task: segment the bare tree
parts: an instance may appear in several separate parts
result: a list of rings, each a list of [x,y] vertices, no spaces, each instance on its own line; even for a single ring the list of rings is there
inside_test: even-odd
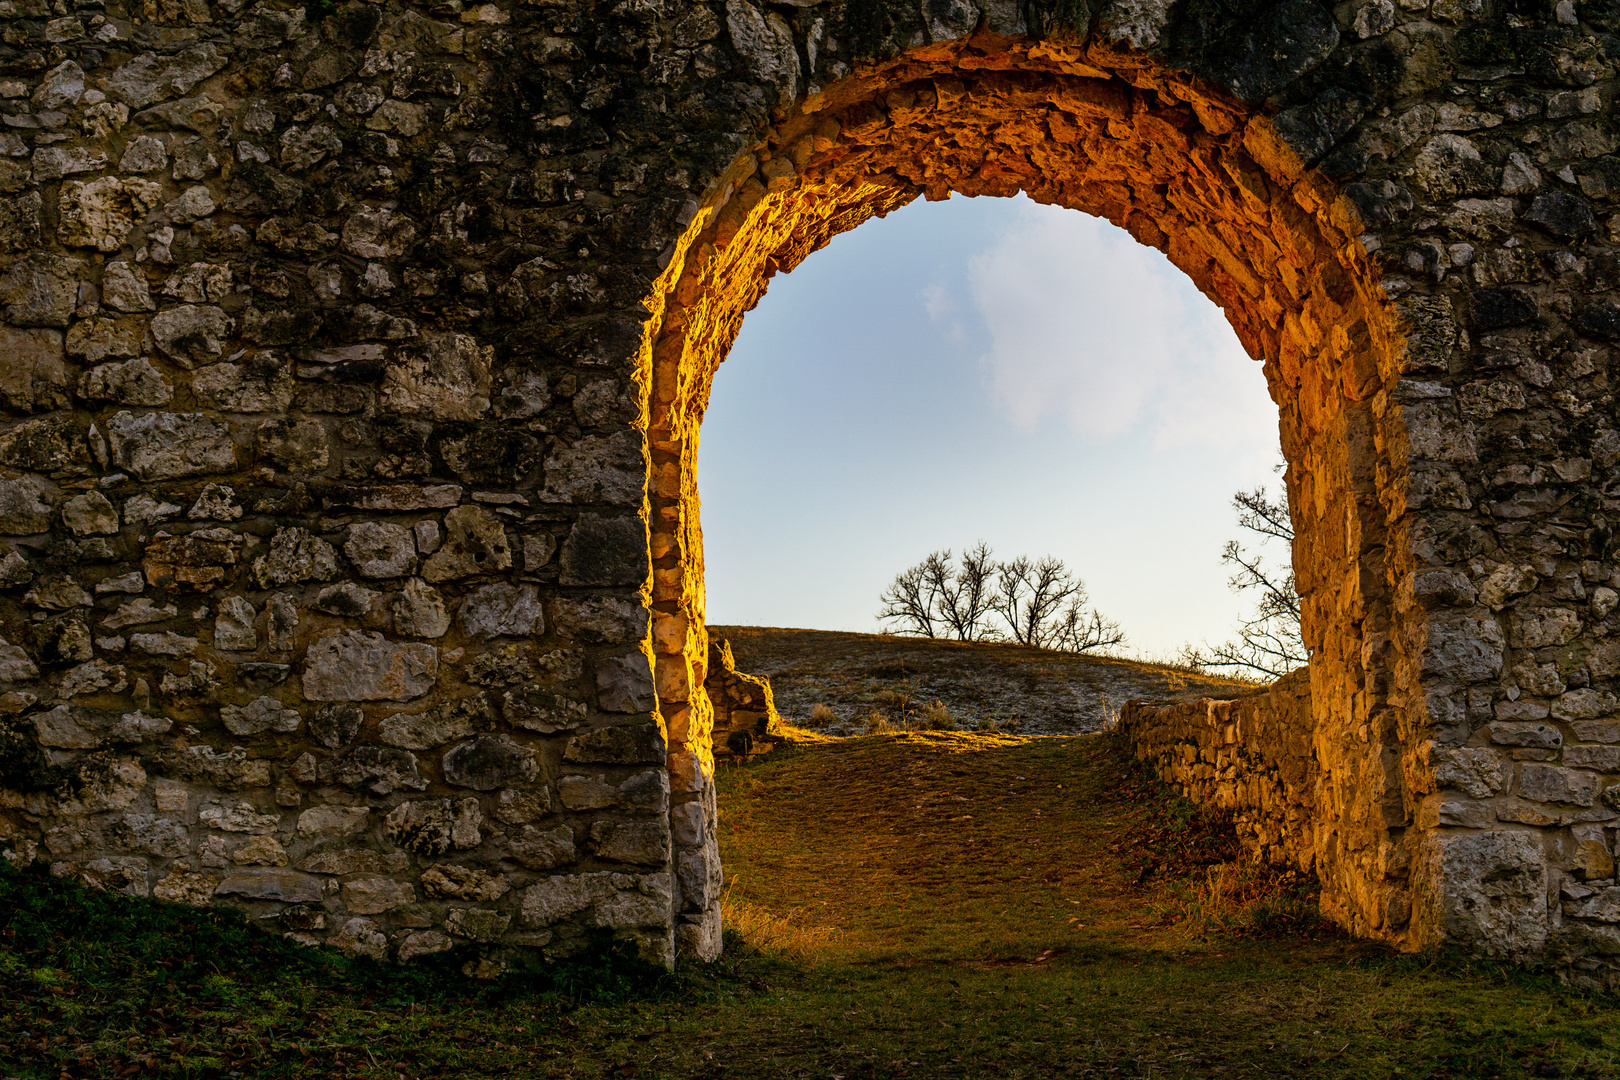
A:
[[[1120,624],[1113,620],[1103,618],[1095,609],[1085,610],[1083,589],[1081,597],[1072,601],[1065,610],[1050,648],[1060,651],[1078,653],[1124,645],[1125,635]]]
[[[881,608],[878,617],[880,621],[892,621],[900,623],[899,632],[930,638],[936,637],[935,612],[938,595],[939,566],[948,563],[951,556],[949,550],[930,554],[924,561],[898,574],[892,583],[880,596]]]
[[[1222,561],[1238,567],[1228,583],[1235,592],[1258,594],[1254,613],[1239,625],[1235,639],[1202,650],[1190,647],[1183,652],[1184,660],[1194,667],[1242,670],[1277,679],[1309,661],[1300,628],[1300,597],[1291,563],[1285,572],[1270,568],[1259,553],[1251,553],[1237,539],[1227,542]],[[1238,492],[1233,499],[1240,527],[1266,539],[1280,539],[1292,546],[1294,533],[1285,490],[1275,499],[1262,487],[1249,492]]]
[[[997,568],[991,548],[982,539],[976,546],[964,552],[960,568],[950,580],[940,576],[938,613],[959,641],[983,640],[992,630],[985,623],[985,617],[991,610],[992,595],[991,582]]]
[[[1047,556],[1033,563],[1025,556],[1000,565],[997,585],[996,610],[1005,621],[1013,639],[1025,645],[1044,646],[1052,631],[1051,621],[1065,603],[1081,589],[1080,583],[1073,578],[1060,560]]]
[[[995,640],[1005,635],[1024,644],[1065,651],[1080,652],[1122,644],[1125,637],[1118,624],[1089,609],[1084,585],[1057,558],[1047,557],[1035,562],[1024,556],[1007,563],[997,563],[989,546],[982,541],[964,553],[959,567],[953,563],[950,550],[932,553],[922,562],[898,575],[881,597],[880,620],[900,623],[899,632],[928,637],[952,636],[963,641]],[[1005,624],[1005,631],[990,620],[997,615]]]

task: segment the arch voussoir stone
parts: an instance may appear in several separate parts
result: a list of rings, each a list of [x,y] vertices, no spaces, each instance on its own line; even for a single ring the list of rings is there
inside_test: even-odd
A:
[[[1315,870],[1329,915],[1355,932],[1414,948],[1449,942],[1605,980],[1616,945],[1613,832],[1620,810],[1620,621],[1612,497],[1620,449],[1609,378],[1620,322],[1613,25],[1571,5],[1487,18],[1448,4],[904,2],[481,5],[209,3],[133,8],[112,0],[93,18],[19,5],[0,59],[0,845],[8,859],[171,902],[235,904],[309,942],[401,961],[458,948],[478,975],[528,955],[563,956],[605,927],[664,963],[720,948],[711,692],[755,686],[733,671],[711,680],[694,460],[709,387],[744,317],[768,285],[837,235],[920,197],[1025,195],[1107,218],[1165,254],[1226,312],[1279,407],[1310,669],[1245,702],[1133,708],[1126,725],[1140,752],[1192,795],[1232,805],[1255,854]],[[728,723],[770,711],[759,688],[721,710]]]

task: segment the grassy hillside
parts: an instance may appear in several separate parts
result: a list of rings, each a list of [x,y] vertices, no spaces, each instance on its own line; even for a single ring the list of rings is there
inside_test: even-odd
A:
[[[975,1078],[1098,1077],[1431,1078],[1620,1077],[1620,1035],[1611,1001],[1571,991],[1538,974],[1432,956],[1404,957],[1344,937],[1315,918],[1310,880],[1235,865],[1232,832],[1221,819],[1171,796],[1138,769],[1113,737],[918,731],[795,743],[719,774],[729,947],[721,962],[660,974],[608,950],[553,970],[478,984],[459,975],[459,960],[401,972],[303,950],[249,927],[234,913],[197,912],[79,890],[44,877],[0,872],[0,1076],[44,1080],[98,1077],[510,1078]]]
[[[862,734],[874,729],[922,725],[951,729],[1006,731],[1028,734],[1071,734],[1100,730],[1131,698],[1227,697],[1255,689],[1253,683],[1202,675],[1187,669],[1112,657],[1065,654],[1011,644],[977,643],[826,631],[710,625],[711,638],[731,640],[739,671],[769,677],[779,712],[791,723],[839,735]]]

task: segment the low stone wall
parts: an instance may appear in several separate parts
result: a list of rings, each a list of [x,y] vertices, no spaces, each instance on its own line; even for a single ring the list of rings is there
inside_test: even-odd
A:
[[[1196,802],[1231,810],[1242,844],[1257,857],[1268,862],[1314,870],[1315,783],[1317,775],[1309,670],[1301,668],[1261,691],[1230,700],[1201,699],[1170,703],[1127,701],[1120,715],[1120,733],[1133,745],[1137,759],[1152,763],[1162,779]]]
[[[737,672],[729,640],[711,641],[704,685],[714,711],[712,740],[715,754],[745,757],[773,749],[781,730],[781,719],[775,707],[771,688],[766,678]]]

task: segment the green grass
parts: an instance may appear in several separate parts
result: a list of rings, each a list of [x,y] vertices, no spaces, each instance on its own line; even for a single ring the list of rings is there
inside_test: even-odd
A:
[[[731,934],[724,959],[671,974],[644,967],[606,942],[574,965],[477,984],[459,975],[459,957],[407,971],[305,950],[255,930],[234,913],[194,911],[80,889],[35,873],[0,872],[0,1077],[366,1077],[844,1077],[1425,1077],[1429,1078],[1620,1077],[1620,1035],[1611,1001],[1566,989],[1550,976],[1452,958],[1402,956],[1340,936],[1314,917],[1309,880],[1231,865],[1232,839],[1222,820],[1159,789],[1105,737],[1032,740],[952,733],[906,733],[785,748],[720,775]]]

